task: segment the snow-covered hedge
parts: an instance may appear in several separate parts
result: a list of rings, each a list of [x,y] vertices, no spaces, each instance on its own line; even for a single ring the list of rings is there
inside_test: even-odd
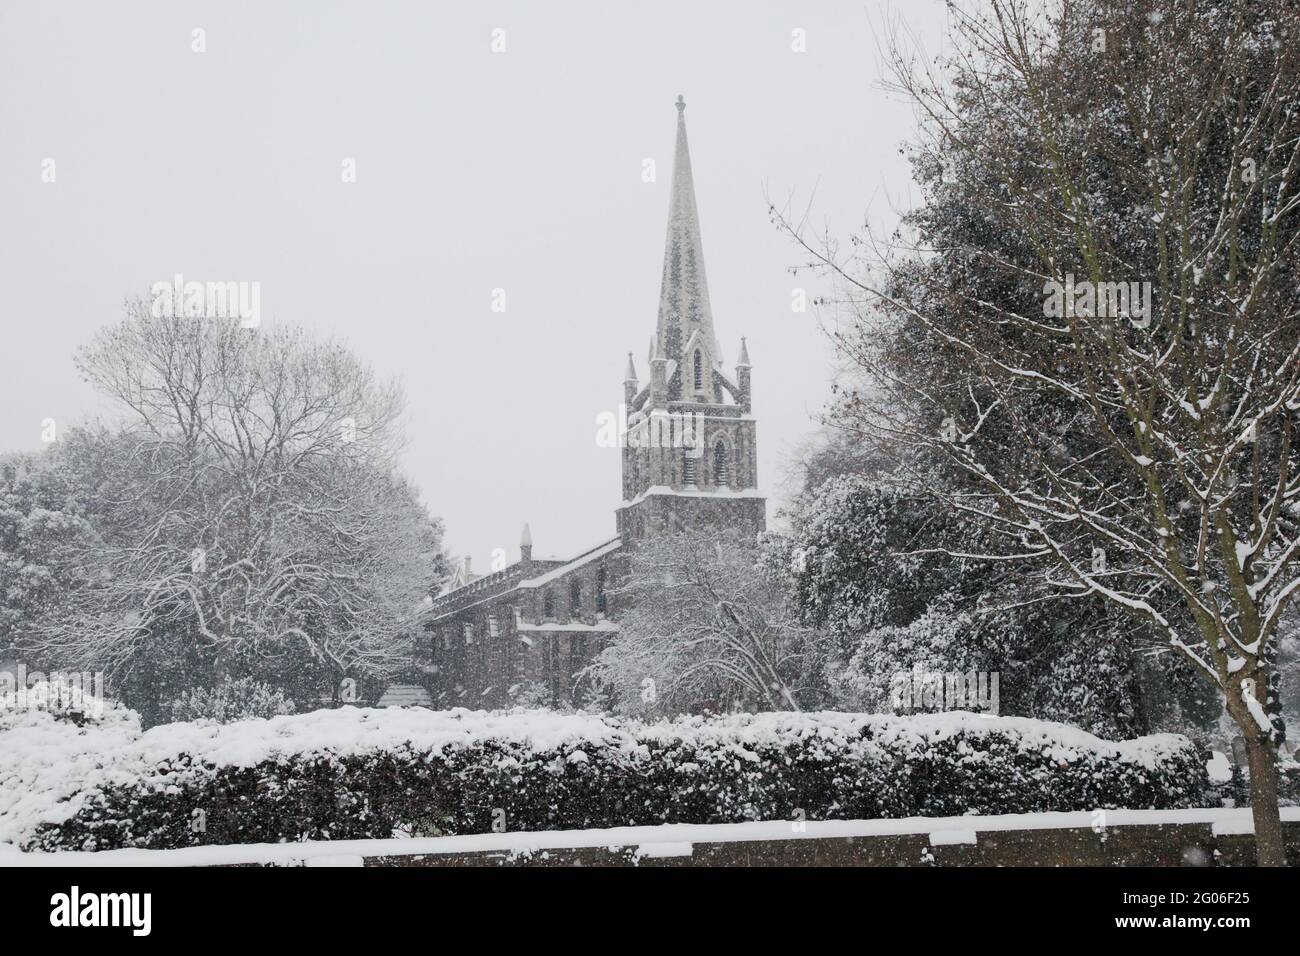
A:
[[[27,848],[100,849],[438,834],[783,819],[838,819],[1119,808],[1169,808],[1200,805],[1207,787],[1204,759],[1187,739],[1170,734],[1113,744],[1064,725],[1020,718],[992,718],[960,713],[899,718],[838,713],[737,715],[649,724],[543,711],[479,712],[343,709],[227,724],[169,724],[142,733],[130,716],[111,709],[102,721],[81,728],[45,713],[0,715],[0,838]]]
[[[71,816],[80,806],[82,796],[96,786],[128,785],[138,774],[114,769],[114,764],[135,765],[139,762],[126,757],[132,745],[142,736],[138,714],[110,703],[104,705],[102,713],[94,714],[94,708],[71,710],[48,706],[51,696],[48,685],[40,684],[26,695],[0,694],[0,843],[20,843],[39,826]]]

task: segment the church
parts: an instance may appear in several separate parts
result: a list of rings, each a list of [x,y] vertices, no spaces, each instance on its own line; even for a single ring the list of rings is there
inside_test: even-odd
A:
[[[421,614],[417,656],[434,707],[498,708],[518,703],[563,707],[582,703],[576,676],[618,632],[619,607],[612,591],[625,571],[627,554],[645,539],[698,527],[737,528],[756,535],[765,528],[765,501],[757,488],[756,423],[752,413],[751,366],[743,337],[732,376],[725,372],[710,306],[685,121],[685,101],[678,96],[675,147],[658,317],[647,358],[649,381],[641,385],[630,352],[623,385],[628,429],[622,450],[622,501],[615,513],[615,535],[568,559],[535,558],[529,526],[523,528],[518,561],[496,572],[476,577],[466,562]]]

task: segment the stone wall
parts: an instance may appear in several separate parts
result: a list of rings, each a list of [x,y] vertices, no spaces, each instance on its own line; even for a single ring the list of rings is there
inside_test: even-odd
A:
[[[702,866],[706,867],[775,866],[1254,866],[1255,856],[1253,834],[1215,835],[1210,823],[1158,825],[1124,825],[1097,832],[1089,828],[982,831],[972,843],[933,846],[927,833],[880,836],[763,840],[634,847],[564,848],[533,852],[503,851],[366,858],[367,866]],[[1300,823],[1283,823],[1289,864],[1300,867]]]

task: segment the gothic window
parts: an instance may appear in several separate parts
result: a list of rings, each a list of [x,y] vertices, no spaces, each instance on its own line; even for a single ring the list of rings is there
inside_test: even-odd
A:
[[[694,485],[696,482],[696,458],[692,457],[691,453],[694,449],[686,449],[683,451],[682,468],[682,476],[683,484],[688,485]]]
[[[555,613],[555,608],[554,595],[552,589],[548,589],[544,592],[543,605],[543,618],[553,618]]]
[[[472,622],[466,621],[463,625],[464,644],[471,645],[474,639]]]
[[[696,350],[694,353],[693,363],[694,369],[694,387],[701,390],[704,387],[703,380],[703,372],[702,357],[700,351]]]
[[[581,610],[581,584],[576,578],[570,581],[570,615],[577,615]]]
[[[719,487],[727,485],[729,481],[727,450],[723,441],[719,440],[715,445],[714,449],[713,460],[714,482]]]
[[[596,575],[596,593],[595,597],[596,609],[598,613],[605,613],[607,609],[605,589],[606,587],[606,568],[602,564],[598,569]]]
[[[450,650],[452,646],[452,631],[448,628],[443,628],[441,632],[443,650]]]
[[[495,613],[489,615],[488,622],[488,633],[490,637],[495,638],[499,635],[499,624],[498,619]]]

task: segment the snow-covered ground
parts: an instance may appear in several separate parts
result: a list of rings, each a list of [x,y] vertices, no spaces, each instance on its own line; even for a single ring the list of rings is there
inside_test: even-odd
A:
[[[688,856],[695,844],[752,841],[791,840],[928,834],[932,846],[971,842],[985,832],[1084,828],[1166,824],[1212,824],[1215,835],[1248,834],[1254,832],[1249,808],[1170,810],[1118,810],[949,817],[807,822],[773,821],[710,825],[680,824],[644,827],[490,834],[409,839],[330,841],[195,847],[169,850],[126,849],[97,852],[24,853],[0,846],[0,866],[200,866],[250,864],[291,865],[360,865],[365,857],[434,855],[488,852],[523,854],[570,848],[635,848],[637,857]],[[1300,823],[1300,808],[1283,808],[1282,821]]]

